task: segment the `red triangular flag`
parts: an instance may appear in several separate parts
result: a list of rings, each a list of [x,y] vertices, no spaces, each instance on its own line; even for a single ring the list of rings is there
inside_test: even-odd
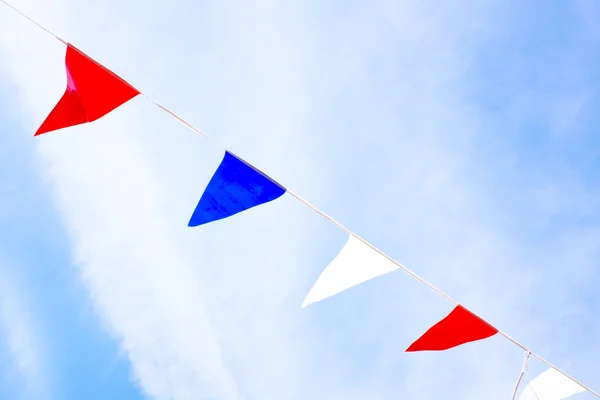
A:
[[[87,56],[70,44],[68,44],[65,60],[67,77],[67,89],[62,97],[35,134],[36,136],[48,132],[88,122],[95,121],[141,93],[118,76]]]
[[[498,330],[480,318],[463,307],[458,305],[450,314],[429,329],[406,350],[407,352],[422,351],[437,351],[446,350],[466,343],[484,339],[492,336],[499,332]]]

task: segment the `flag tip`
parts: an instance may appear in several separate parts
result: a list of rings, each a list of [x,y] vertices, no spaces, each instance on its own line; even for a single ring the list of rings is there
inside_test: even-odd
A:
[[[196,218],[192,218],[188,223],[188,227],[195,227],[203,225],[207,223],[207,222],[204,221],[198,221],[198,219]],[[210,222],[212,221],[207,221]]]
[[[300,308],[305,308],[313,303],[318,300],[313,299],[309,292],[304,299]]]
[[[35,137],[43,134],[48,132],[48,130],[44,129],[42,124],[36,131],[33,136]]]
[[[188,227],[196,227],[201,225],[205,223],[198,218],[195,213],[191,216],[191,217],[188,223]]]

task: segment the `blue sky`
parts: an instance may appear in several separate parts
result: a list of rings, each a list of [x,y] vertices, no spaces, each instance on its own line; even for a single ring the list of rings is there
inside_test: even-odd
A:
[[[593,1],[554,2],[446,1],[296,2],[176,1],[152,4],[142,1],[13,0],[14,4],[203,130],[497,326],[596,390],[599,370],[597,267],[600,256],[598,102],[599,8]],[[33,133],[65,89],[64,46],[5,7],[0,7],[0,205],[0,397],[20,399],[339,399],[509,399],[524,353],[500,336],[440,353],[403,353],[411,341],[449,312],[452,306],[399,270],[302,310],[300,305],[314,280],[344,244],[346,235],[288,196],[234,217],[191,230],[186,223],[223,153],[139,97],[97,122],[33,138]],[[541,362],[530,362],[529,377],[545,370]],[[573,398],[592,399],[588,393]]]

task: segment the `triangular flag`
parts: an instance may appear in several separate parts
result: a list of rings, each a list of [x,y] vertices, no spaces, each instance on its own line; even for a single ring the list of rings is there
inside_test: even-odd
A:
[[[527,385],[518,400],[562,400],[581,392],[587,390],[555,369],[551,368],[539,375]]]
[[[304,307],[312,303],[320,301],[366,281],[392,271],[398,268],[397,266],[385,257],[372,249],[354,236],[350,235],[345,245],[337,256],[325,269],[318,278],[306,297],[302,305]]]
[[[463,307],[458,304],[450,314],[429,329],[406,350],[407,352],[422,351],[437,351],[446,350],[466,343],[484,339],[492,336],[496,334],[498,330],[480,318]]]
[[[227,151],[222,161],[205,190],[189,222],[189,226],[196,226],[228,217],[248,209],[276,199],[283,195],[286,190],[272,179]]]
[[[98,63],[68,43],[65,59],[67,79],[67,87],[65,93],[37,131],[36,136],[48,132],[96,120],[102,117],[139,94],[137,90],[115,74]]]

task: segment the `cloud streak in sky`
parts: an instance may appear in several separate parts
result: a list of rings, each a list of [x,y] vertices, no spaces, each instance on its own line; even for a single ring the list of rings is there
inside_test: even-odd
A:
[[[0,269],[0,340],[6,347],[12,358],[14,370],[23,378],[23,398],[33,396],[40,399],[51,398],[52,388],[49,381],[50,377],[43,354],[43,340],[40,336],[40,329],[36,324],[22,293],[23,289],[14,275],[14,267],[1,262]]]
[[[289,342],[280,342],[279,336],[269,337],[268,325],[261,326],[260,315],[242,332],[229,328],[230,335],[220,333],[207,309],[207,301],[232,292],[222,275],[213,281],[202,279],[203,258],[189,238],[194,233],[182,222],[187,220],[203,184],[199,182],[189,191],[189,182],[197,181],[199,174],[176,165],[179,178],[170,179],[149,156],[156,149],[143,142],[145,135],[149,141],[166,139],[154,133],[177,130],[178,125],[162,116],[141,98],[94,124],[54,133],[37,142],[47,175],[55,185],[57,201],[73,241],[73,254],[92,298],[108,327],[120,340],[132,364],[134,374],[142,389],[152,397],[185,399],[199,396],[228,399],[243,398],[234,379],[232,368],[243,368],[244,374],[269,373],[282,378],[273,380],[275,387],[263,379],[240,379],[247,391],[272,394],[277,392],[300,395],[301,381],[292,384],[298,366],[286,360],[301,358],[301,350],[287,349]],[[6,25],[19,32],[20,46],[6,40],[3,44],[11,61],[11,70],[27,103],[27,115],[34,121],[42,120],[64,84],[63,48],[10,16]],[[221,341],[234,345],[240,334],[269,345],[272,351],[266,360],[284,357],[272,363],[265,361],[260,369],[255,368],[239,353],[227,355],[235,360],[234,367],[227,365]],[[256,296],[268,290],[284,291],[285,284],[296,284],[292,274],[286,273],[274,277],[250,294]],[[55,3],[51,13],[57,20],[68,19],[69,2]],[[130,56],[144,57],[144,43],[124,39]],[[92,51],[102,41],[94,41],[88,44],[75,41],[76,45],[102,61],[102,54]],[[218,321],[221,326],[250,317],[230,309],[232,319]],[[291,123],[284,114],[271,121],[273,130]],[[278,91],[276,76],[269,75],[270,84],[265,83],[260,89]],[[38,72],[37,57],[43,57],[50,67],[42,73]],[[107,64],[119,57],[119,49],[111,46]],[[262,273],[276,275],[273,258]],[[265,3],[264,18],[274,18],[269,5]],[[272,311],[284,317],[283,305]],[[194,194],[184,197],[168,195],[177,192]],[[290,246],[282,244],[281,253],[290,252]],[[140,122],[139,111],[151,116]],[[130,71],[129,75],[140,78],[144,73]],[[190,135],[196,148],[203,143]],[[46,88],[43,92],[31,97],[38,87]],[[21,50],[30,46],[37,50],[32,53]],[[253,351],[245,341],[243,352]],[[177,207],[182,198],[187,207]],[[274,224],[277,217],[271,217],[269,223]],[[172,163],[163,155],[163,163]],[[212,167],[207,165],[203,169],[208,172]],[[168,149],[173,145],[160,143]],[[214,265],[229,265],[220,261]],[[265,299],[254,299],[262,304]],[[280,75],[286,80],[292,76]],[[260,268],[248,274],[261,272]]]

